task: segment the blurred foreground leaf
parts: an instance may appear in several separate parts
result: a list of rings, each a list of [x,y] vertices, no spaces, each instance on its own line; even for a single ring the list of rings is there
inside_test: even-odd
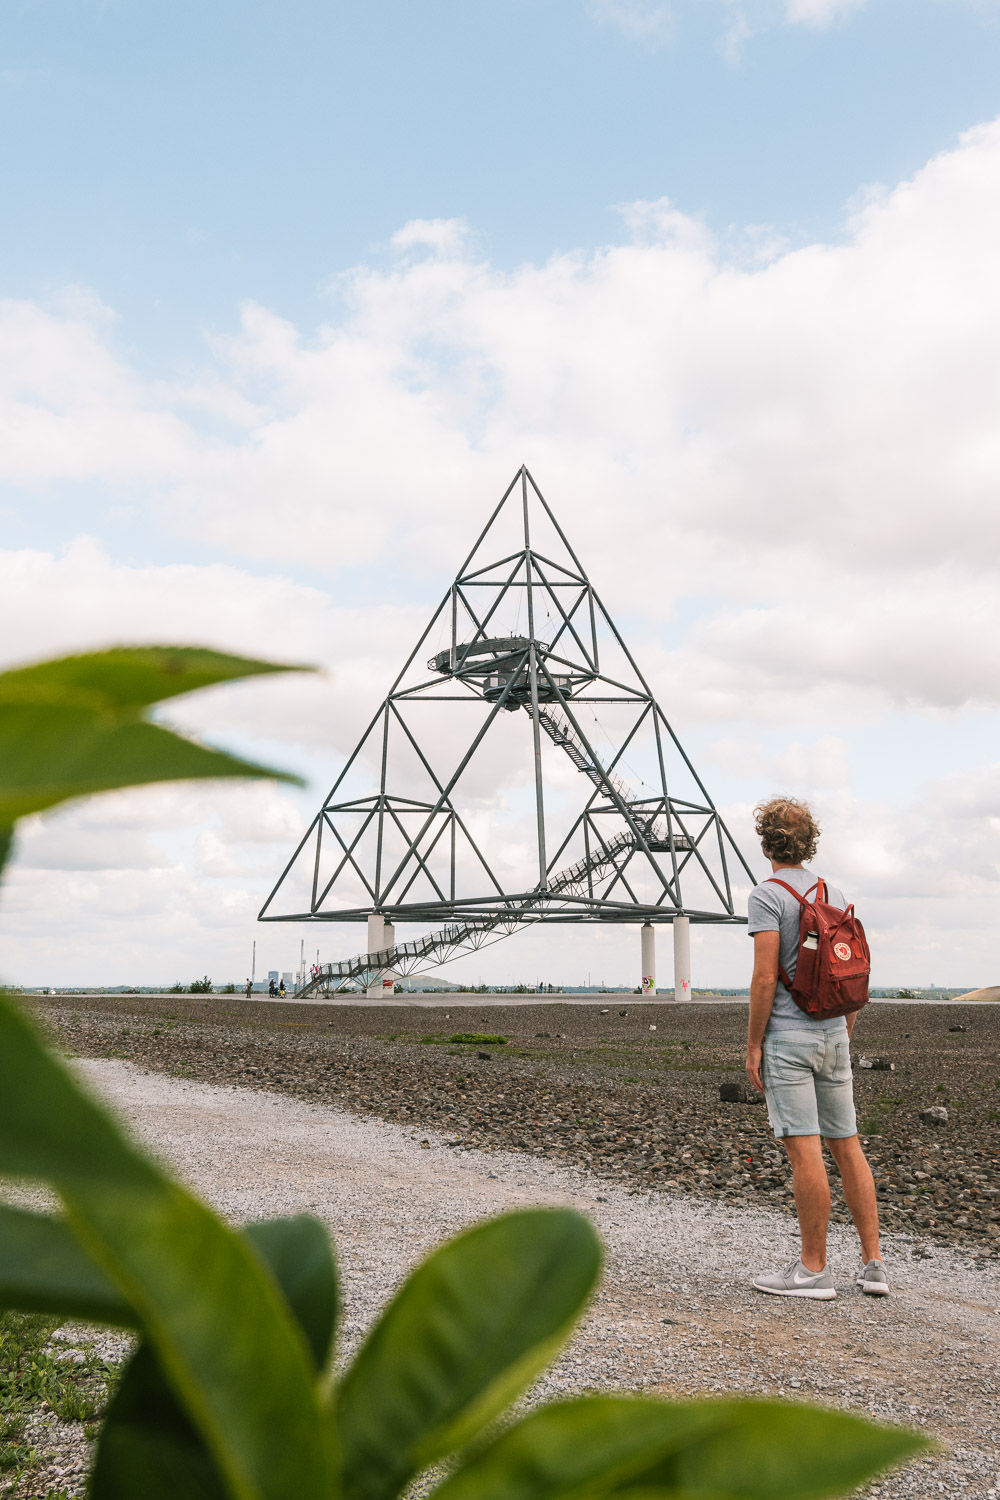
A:
[[[335,1402],[342,1455],[344,1492],[348,1500],[382,1500],[397,1493],[416,1472],[467,1441],[524,1389],[564,1343],[581,1312],[600,1272],[600,1245],[590,1223],[570,1210],[538,1209],[508,1214],[466,1232],[437,1250],[414,1272],[379,1320],[345,1376]]]
[[[126,1366],[103,1426],[95,1462],[90,1500],[177,1500],[226,1500],[228,1490],[215,1462],[171,1389],[152,1349],[143,1343]],[[324,1365],[331,1351],[337,1300],[336,1274],[328,1235],[318,1221],[304,1215],[249,1225],[242,1232],[266,1262],[307,1338],[318,1368]]]
[[[190,1194],[168,1179],[124,1137],[105,1111],[81,1089],[5,997],[0,997],[0,1172],[49,1182],[65,1203],[68,1224],[86,1252],[132,1305],[173,1391],[218,1464],[232,1495],[244,1500],[320,1500],[330,1488],[329,1437],[321,1417],[317,1388],[306,1342],[261,1257]]]
[[[55,1313],[122,1327],[137,1327],[138,1320],[133,1308],[106,1274],[84,1253],[66,1220],[0,1205],[0,1306],[38,1313]]]
[[[812,1407],[758,1400],[665,1402],[633,1397],[585,1397],[548,1406],[526,1417],[469,1461],[434,1492],[434,1500],[565,1500],[602,1495],[644,1500],[817,1500],[846,1492],[870,1476],[929,1446],[919,1435],[905,1429],[877,1427],[853,1415]]]
[[[570,1210],[541,1209],[514,1213],[475,1227],[439,1249],[410,1277],[376,1324],[338,1387],[327,1378],[339,1302],[336,1269],[325,1229],[308,1216],[253,1225],[237,1235],[140,1152],[43,1044],[10,1002],[0,996],[0,1173],[45,1182],[61,1196],[65,1218],[0,1207],[0,1304],[139,1328],[140,1344],[125,1370],[102,1433],[89,1495],[99,1500],[394,1500],[418,1473],[470,1444],[529,1384],[570,1335],[597,1279],[602,1253],[591,1225]],[[759,1401],[662,1402],[640,1398],[590,1397],[536,1410],[459,1465],[435,1493],[439,1500],[813,1500],[842,1493],[928,1444],[912,1431],[877,1427],[844,1413]],[[143,717],[150,705],[199,687],[289,669],[191,648],[143,648],[95,653],[0,674],[0,869],[17,818],[87,793],[159,781],[224,776],[290,777],[196,743]]]
[[[133,1329],[140,1324],[135,1310],[104,1271],[86,1254],[65,1219],[0,1204],[0,1306],[31,1312],[60,1314]],[[305,1337],[317,1369],[324,1368],[331,1352],[338,1305],[337,1275],[331,1245],[324,1227],[309,1215],[247,1224],[239,1234],[260,1254],[277,1281]]]
[[[164,781],[224,777],[264,777],[298,783],[298,778],[198,743],[144,717],[149,706],[189,691],[252,676],[310,669],[280,666],[191,647],[124,648],[63,659],[0,673],[0,846],[16,819],[90,793]]]

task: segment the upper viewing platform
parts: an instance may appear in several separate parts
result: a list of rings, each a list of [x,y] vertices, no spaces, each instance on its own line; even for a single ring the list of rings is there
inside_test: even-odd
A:
[[[480,639],[440,651],[427,662],[428,669],[444,675],[472,681],[488,702],[497,702],[502,696],[506,710],[515,711],[531,702],[530,663],[531,640],[521,635]],[[540,703],[558,703],[560,694],[567,698],[582,685],[594,679],[594,673],[576,673],[569,675],[563,671],[539,675],[537,682],[537,698]],[[536,657],[542,660],[547,654],[545,645],[535,642]]]

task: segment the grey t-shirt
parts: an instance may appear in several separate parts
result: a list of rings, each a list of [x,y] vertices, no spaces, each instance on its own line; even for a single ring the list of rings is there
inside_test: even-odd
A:
[[[779,962],[790,980],[794,980],[798,950],[801,906],[790,893],[778,885],[764,881],[755,887],[748,900],[748,930],[750,937],[759,932],[777,931],[780,935]],[[799,1008],[779,977],[772,1009],[765,1034],[784,1029],[804,1029],[834,1032],[846,1031],[846,1020],[843,1016],[820,1020],[812,1018]],[[773,874],[804,896],[816,882],[817,876],[807,868],[781,868]],[[827,885],[827,900],[834,905],[845,908],[847,903],[842,891],[831,885]]]

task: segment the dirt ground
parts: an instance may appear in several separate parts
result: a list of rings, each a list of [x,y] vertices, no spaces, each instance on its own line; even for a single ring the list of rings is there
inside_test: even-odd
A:
[[[863,1490],[878,1500],[935,1500],[942,1495],[995,1499],[1000,1461],[997,1432],[1000,1263],[974,1263],[956,1247],[935,1246],[919,1257],[901,1236],[884,1240],[893,1293],[883,1300],[864,1297],[854,1284],[858,1248],[852,1230],[835,1225],[829,1250],[838,1295],[832,1302],[810,1303],[762,1296],[749,1286],[753,1271],[785,1264],[795,1254],[794,1221],[779,1204],[729,1205],[679,1190],[647,1191],[519,1151],[455,1148],[450,1133],[389,1123],[320,1101],[309,1103],[262,1089],[211,1086],[101,1058],[77,1065],[152,1150],[233,1222],[305,1211],[317,1215],[332,1231],[340,1264],[344,1301],[340,1353],[349,1356],[408,1270],[436,1245],[468,1223],[520,1205],[557,1202],[576,1207],[594,1222],[606,1251],[601,1287],[574,1339],[537,1385],[528,1402],[593,1390],[643,1390],[672,1398],[719,1393],[754,1393],[837,1406],[881,1420],[915,1426],[942,1446]]]
[[[606,1007],[560,1003],[482,1007],[334,1006],[244,1001],[240,996],[45,996],[31,999],[38,1016],[67,1051],[83,1056],[120,1058],[204,1082],[242,1084],[421,1128],[445,1131],[454,1145],[530,1153],[639,1190],[679,1188],[736,1205],[791,1206],[791,1175],[759,1105],[720,1102],[719,1084],[741,1080],[746,1007],[740,1004],[629,1004],[629,997],[610,998]],[[949,1243],[979,1257],[1000,1255],[1000,1007],[970,1004],[910,1005],[879,1003],[863,1012],[855,1032],[856,1093],[861,1133],[875,1172],[885,1229],[924,1242]],[[928,1105],[944,1105],[950,1118],[941,1126],[924,1124],[918,1113]],[[858,1067],[861,1057],[889,1059],[895,1071],[869,1071]],[[837,1194],[834,1218],[845,1218]],[[467,1035],[503,1040],[455,1040]]]

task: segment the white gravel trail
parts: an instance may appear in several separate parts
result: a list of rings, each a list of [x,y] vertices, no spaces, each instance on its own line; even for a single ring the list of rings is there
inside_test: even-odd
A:
[[[111,1103],[149,1149],[230,1219],[236,1222],[310,1210],[329,1226],[336,1243],[344,1285],[343,1342],[351,1348],[404,1274],[442,1238],[485,1216],[530,1203],[571,1204],[594,1220],[607,1249],[603,1286],[581,1330],[539,1387],[544,1395],[594,1388],[646,1389],[667,1395],[739,1391],[817,1399],[921,1427],[947,1444],[945,1455],[915,1465],[870,1490],[884,1498],[1000,1495],[1000,1450],[996,1425],[1000,1331],[1000,1271],[940,1248],[916,1259],[908,1242],[889,1239],[886,1255],[894,1293],[883,1300],[866,1299],[855,1289],[856,1245],[849,1230],[833,1227],[830,1258],[839,1285],[836,1302],[814,1303],[760,1296],[747,1287],[752,1271],[780,1266],[797,1252],[792,1217],[769,1209],[739,1209],[670,1192],[637,1193],[527,1155],[454,1149],[449,1137],[240,1087],[217,1087],[150,1073],[124,1061],[80,1060],[75,1067]]]

